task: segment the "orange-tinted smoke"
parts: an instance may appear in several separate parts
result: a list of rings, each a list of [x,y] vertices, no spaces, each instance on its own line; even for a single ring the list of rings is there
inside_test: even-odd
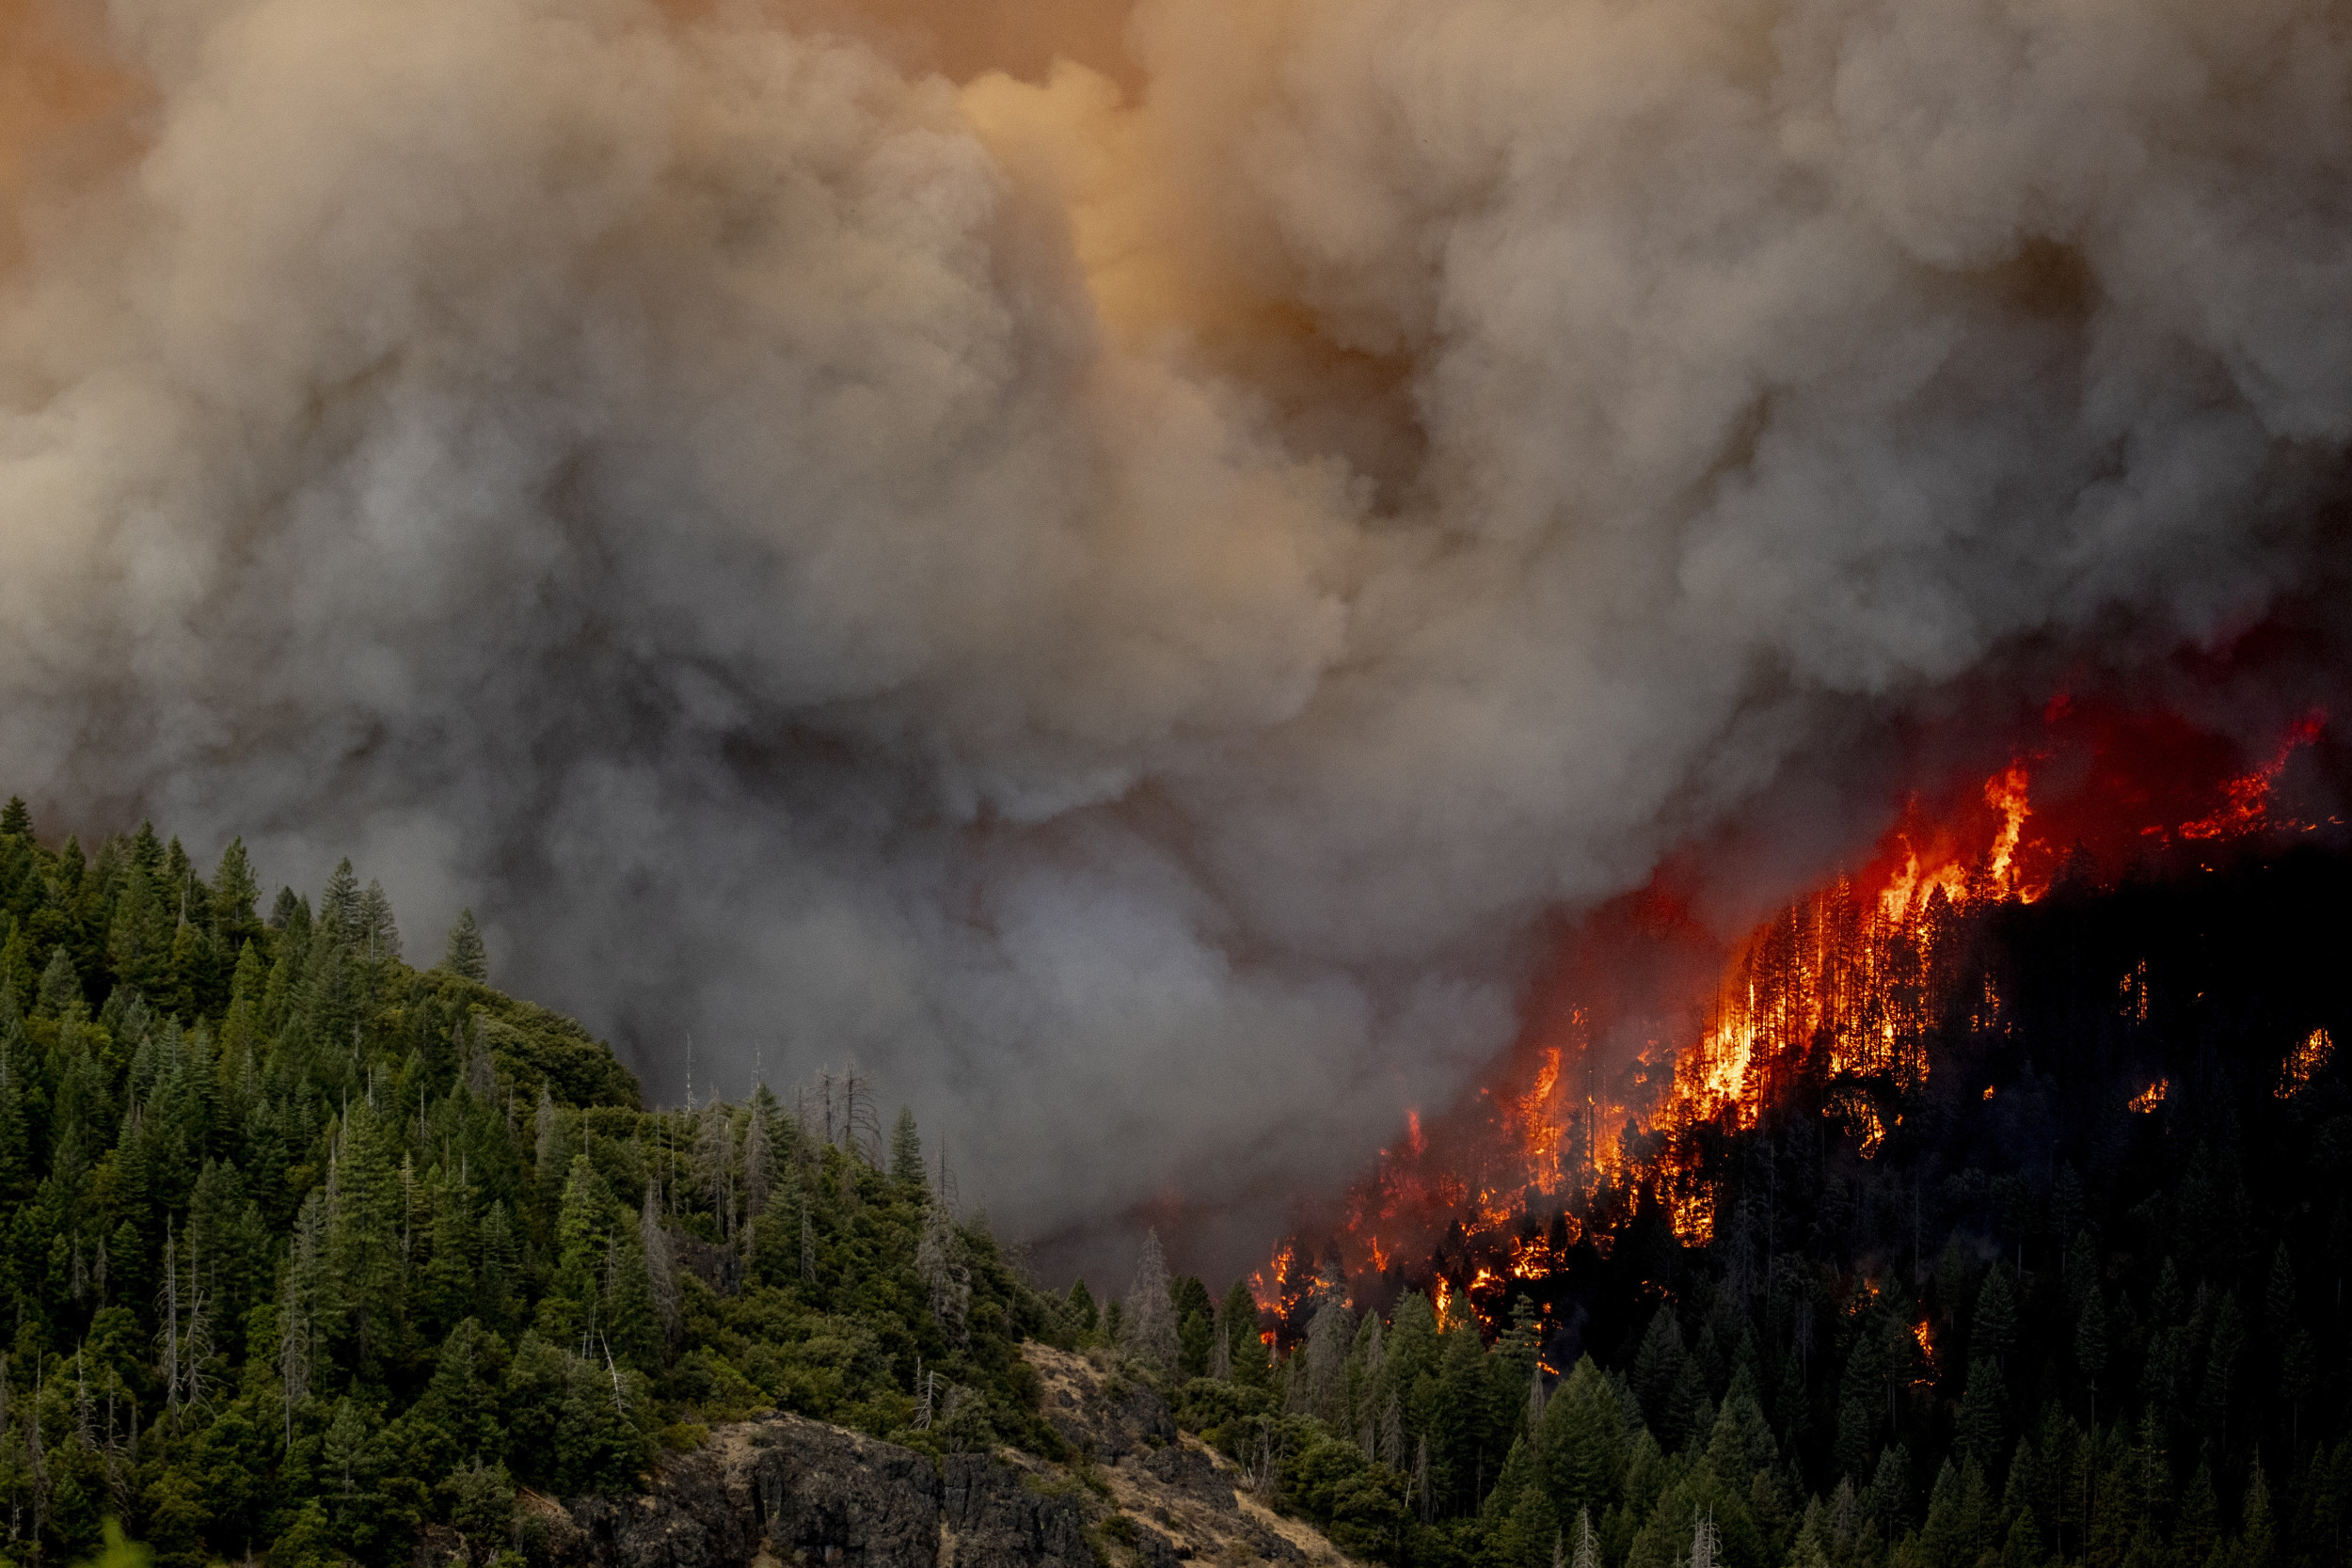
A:
[[[994,71],[1029,82],[1043,81],[1057,60],[1068,59],[1114,79],[1132,94],[1140,85],[1140,75],[1123,42],[1133,0],[814,0],[787,8],[796,24],[843,30],[868,38],[911,70],[939,71],[960,84]]]
[[[13,265],[24,246],[23,208],[29,190],[84,180],[132,153],[137,144],[127,113],[141,101],[142,84],[109,56],[103,33],[103,12],[96,7],[71,8],[49,0],[0,0],[0,266]]]

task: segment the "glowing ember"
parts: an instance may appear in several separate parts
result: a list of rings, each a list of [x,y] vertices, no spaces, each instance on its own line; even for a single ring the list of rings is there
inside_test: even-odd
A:
[[[2149,1015],[2149,994],[2146,959],[2142,958],[2123,978],[2119,987],[2119,1015],[2137,1022],[2146,1022]]]
[[[2306,1087],[2316,1074],[2323,1069],[2332,1055],[2333,1040],[2325,1027],[2312,1030],[2288,1055],[2282,1069],[2281,1081],[2276,1092],[2280,1099],[2290,1099]]]
[[[1991,1101],[1995,1097],[1996,1085],[1988,1085],[1983,1091],[1981,1098],[1986,1101]]]
[[[2130,1100],[2129,1108],[2136,1113],[2146,1114],[2153,1113],[2165,1100],[2169,1091],[2169,1079],[2159,1079]]]
[[[1548,1238],[1539,1237],[1530,1241],[1513,1241],[1510,1276],[1520,1279],[1538,1279],[1548,1277],[1566,1263],[1565,1256],[1555,1252]],[[1568,1227],[1571,1240],[1581,1227],[1571,1222]]]

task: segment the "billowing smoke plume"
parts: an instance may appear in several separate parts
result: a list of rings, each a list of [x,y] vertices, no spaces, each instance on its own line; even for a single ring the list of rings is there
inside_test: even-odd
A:
[[[152,814],[185,833],[245,832],[276,875],[311,884],[344,848],[392,888],[417,949],[463,900],[485,914],[498,979],[584,1014],[675,1098],[692,1035],[698,1085],[739,1091],[855,1055],[923,1113],[1003,1222],[1049,1230],[1175,1192],[1211,1205],[1329,1179],[1504,1040],[1534,921],[1638,883],[1662,852],[1748,810],[1806,759],[2010,661],[2142,657],[2240,629],[2308,578],[2352,417],[2352,38],[2320,0],[1144,0],[1125,33],[1139,95],[1085,66],[956,82],[920,68],[921,18],[610,0],[115,0],[103,17],[2,10],[22,86],[0,127],[0,758],[54,829]]]

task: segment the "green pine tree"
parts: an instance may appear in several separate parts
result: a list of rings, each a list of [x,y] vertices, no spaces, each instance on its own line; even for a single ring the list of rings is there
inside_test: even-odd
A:
[[[487,983],[486,949],[473,911],[468,908],[463,910],[448,934],[445,952],[437,967],[466,979]]]
[[[347,943],[364,941],[360,926],[360,890],[350,860],[346,857],[339,861],[325,888],[317,911],[315,928],[331,942]]]
[[[208,891],[212,923],[226,937],[237,941],[258,935],[262,926],[256,913],[261,889],[241,839],[233,837],[221,855]]]
[[[910,1109],[902,1105],[894,1123],[891,1144],[890,1174],[904,1191],[912,1195],[928,1194],[928,1180],[923,1162],[923,1152],[915,1120]]]

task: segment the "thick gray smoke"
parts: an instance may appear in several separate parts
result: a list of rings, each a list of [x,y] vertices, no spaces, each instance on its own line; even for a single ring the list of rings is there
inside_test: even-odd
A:
[[[2141,657],[2241,627],[2312,569],[2320,498],[2352,433],[2352,69],[2341,15],[2317,0],[1145,0],[1127,31],[1143,98],[1082,67],[955,85],[813,13],[601,0],[116,0],[77,51],[82,86],[2,124],[8,255],[0,302],[0,757],[52,826],[146,811],[194,838],[244,831],[274,875],[311,885],[344,849],[389,885],[418,950],[462,901],[485,914],[499,980],[578,1011],[629,1050],[655,1094],[728,1089],[856,1056],[921,1112],[1003,1224],[1067,1228],[1169,1195],[1216,1205],[1328,1181],[1507,1039],[1534,921],[1639,883],[1662,852],[1754,807],[1804,757],[2018,657]]]

